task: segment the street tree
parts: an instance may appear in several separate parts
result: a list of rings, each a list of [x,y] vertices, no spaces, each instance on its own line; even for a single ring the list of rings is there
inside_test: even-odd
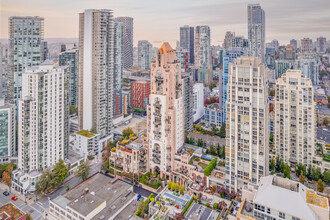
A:
[[[55,180],[57,186],[63,183],[64,180],[69,176],[69,172],[68,167],[61,158],[55,165],[53,171],[53,176]]]
[[[38,194],[43,194],[48,192],[56,187],[56,182],[54,176],[53,178],[53,174],[50,169],[45,169],[42,173],[40,177],[36,186],[36,191],[34,191]]]
[[[317,188],[319,192],[323,192],[324,190],[324,185],[322,180],[320,178],[317,183]]]
[[[4,183],[8,186],[9,190],[10,192],[11,190],[11,177],[9,173],[7,172],[9,171],[4,171],[2,175],[2,179]]]
[[[299,182],[303,184],[305,183],[305,177],[303,173],[303,171],[301,171],[299,178]]]
[[[87,179],[90,173],[90,168],[91,170],[90,163],[89,165],[88,161],[83,161],[78,167],[77,169],[76,176],[81,178],[84,182]]]

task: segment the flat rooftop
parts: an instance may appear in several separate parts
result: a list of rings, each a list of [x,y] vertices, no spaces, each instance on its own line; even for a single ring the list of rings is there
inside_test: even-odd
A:
[[[133,117],[134,118],[130,119],[130,123],[126,125],[124,124],[120,125],[116,128],[115,129],[118,133],[122,134],[122,131],[127,128],[129,127],[132,128],[133,132],[137,134],[139,133],[139,129],[140,131],[140,132],[144,129],[146,129],[147,125],[147,119],[145,118],[146,119],[141,118],[137,118]]]
[[[76,134],[89,138],[91,138],[95,136],[96,135],[86,130],[82,130],[77,132],[76,133]]]
[[[219,212],[212,210],[212,209],[200,204],[196,202],[194,202],[185,216],[185,219],[194,220],[205,220],[203,219],[212,220],[216,220],[219,214]]]
[[[321,207],[321,208],[328,209],[328,199],[325,197],[320,196],[313,190],[306,190],[306,202],[313,205]]]
[[[6,218],[13,220],[19,219],[25,215],[22,211],[12,204],[12,203],[9,202],[4,205],[0,207],[0,218],[3,219],[8,219]]]
[[[134,199],[130,204],[126,207],[116,216],[115,217],[116,220],[122,220],[133,219],[133,218],[135,215],[136,210],[138,209],[139,203],[138,201]]]
[[[131,185],[122,181],[100,173],[98,173],[93,176],[77,186],[63,195],[62,197],[60,196],[52,200],[52,201],[60,206],[63,206],[63,203],[67,203],[67,207],[69,207],[73,209],[79,213],[85,216],[94,211],[100,204],[106,203],[106,207],[102,210],[95,216],[91,219],[108,219],[114,215],[117,211],[135,196],[133,189]]]

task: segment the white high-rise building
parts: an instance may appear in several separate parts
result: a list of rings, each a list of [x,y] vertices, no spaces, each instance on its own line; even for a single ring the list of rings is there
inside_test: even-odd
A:
[[[317,55],[313,54],[301,54],[298,58],[294,63],[294,69],[296,69],[301,70],[303,75],[308,78],[312,81],[313,85],[318,85],[319,83],[319,58]]]
[[[268,85],[266,78],[266,68],[261,62],[259,58],[254,57],[240,56],[236,61],[229,64],[229,74],[227,87],[226,118],[226,185],[228,189],[236,191],[249,182],[258,183],[260,178],[268,174],[269,166],[269,158],[268,154],[269,150],[269,122]]]
[[[79,43],[79,68],[78,111],[80,129],[91,131],[100,135],[101,140],[100,141],[103,146],[111,139],[113,128],[113,103],[114,81],[114,28],[113,11],[104,9],[100,10],[91,9],[79,14],[80,20]]]
[[[138,67],[144,69],[150,69],[151,56],[150,55],[152,47],[152,44],[148,42],[150,41],[144,40],[140,40],[142,41],[138,41]]]
[[[49,60],[47,60],[39,66],[28,68],[22,78],[22,94],[24,95],[19,102],[18,115],[18,169],[26,173],[33,171],[42,171],[43,169],[52,167],[60,159],[66,159],[68,150],[69,126],[69,67],[56,66]]]
[[[211,66],[211,56],[210,43],[211,39],[210,32],[210,27],[208,26],[196,26],[195,31],[195,47],[194,51],[195,55],[194,57],[195,65],[198,68],[203,67],[207,67]]]
[[[184,99],[182,96],[181,64],[177,60],[176,54],[169,44],[170,43],[165,42],[158,51],[156,56],[156,60],[151,63],[151,93],[149,97],[149,104],[147,110],[147,128],[149,147],[150,168],[160,173],[162,177],[169,177],[171,171],[174,167],[175,154],[184,142]]]
[[[264,11],[259,4],[249,4],[247,10],[248,8],[248,37],[249,41],[250,53],[253,56],[259,57],[260,58],[262,62],[264,62],[265,46],[265,13]]]
[[[303,76],[301,70],[287,70],[287,72],[277,79],[275,94],[275,104],[274,109],[275,109],[274,132],[274,145],[276,150],[276,154],[287,164],[294,165],[301,163],[306,166],[311,164],[314,156],[315,124],[315,107],[312,81],[308,78]]]
[[[15,109],[15,105],[6,103],[3,101],[5,100],[0,98],[0,163],[7,163],[10,159],[11,157],[16,156],[17,152],[16,151],[16,130]]]

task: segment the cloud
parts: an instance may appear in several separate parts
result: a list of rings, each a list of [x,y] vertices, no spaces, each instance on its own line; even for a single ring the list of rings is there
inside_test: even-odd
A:
[[[242,35],[247,36],[247,5],[252,2],[249,0],[233,0],[229,1],[225,0],[168,0],[166,1],[160,0],[52,0],[13,0],[2,3],[0,12],[1,18],[0,24],[1,28],[0,38],[6,38],[8,34],[8,17],[15,15],[23,16],[28,15],[36,15],[45,17],[45,37],[78,37],[78,13],[90,8],[106,8],[114,10],[115,16],[130,16],[134,18],[134,40],[136,45],[138,40],[146,39],[151,42],[155,41],[164,40],[168,41],[172,44],[179,39],[179,27],[186,24],[194,26],[199,25],[208,25],[211,27],[212,43],[217,44],[223,40],[226,31],[234,31],[238,35]],[[274,1],[264,0],[260,0],[261,7],[265,10],[266,18],[266,35],[267,41],[277,38],[282,43],[286,43],[292,38],[300,39],[305,36],[309,36],[315,38],[322,35],[330,39],[330,18],[329,16],[330,0],[278,0]]]

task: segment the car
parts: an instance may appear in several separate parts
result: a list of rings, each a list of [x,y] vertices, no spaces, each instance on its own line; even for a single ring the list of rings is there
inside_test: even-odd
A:
[[[8,191],[4,191],[3,194],[3,195],[8,196],[9,194],[9,192]]]
[[[11,199],[14,201],[16,201],[18,198],[15,196],[14,195]]]

